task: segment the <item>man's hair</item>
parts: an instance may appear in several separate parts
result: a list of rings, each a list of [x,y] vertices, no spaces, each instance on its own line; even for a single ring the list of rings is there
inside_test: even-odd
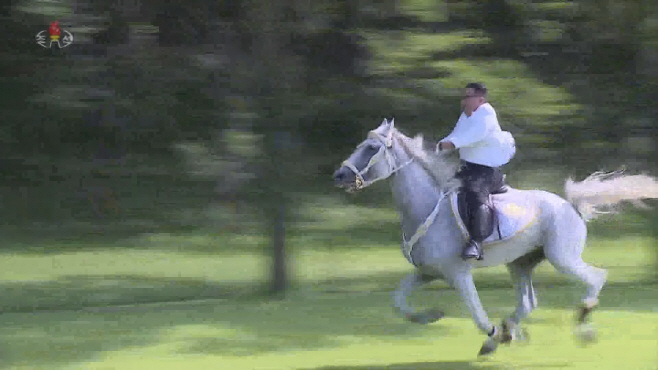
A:
[[[465,88],[470,88],[474,90],[475,94],[479,96],[486,97],[487,95],[488,90],[484,84],[477,82],[472,82],[467,84]]]

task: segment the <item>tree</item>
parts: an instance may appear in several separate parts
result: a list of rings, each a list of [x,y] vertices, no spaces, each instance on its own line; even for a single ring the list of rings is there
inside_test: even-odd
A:
[[[295,14],[297,0],[291,0],[284,2],[267,2],[255,0],[245,2],[247,12],[246,27],[252,30],[252,59],[256,78],[250,90],[258,115],[255,131],[263,136],[263,157],[261,158],[262,172],[259,180],[262,204],[270,239],[270,245],[272,256],[270,293],[275,294],[283,293],[289,285],[287,270],[286,237],[286,225],[288,209],[291,205],[290,197],[292,182],[295,177],[295,167],[291,165],[292,135],[296,128],[295,115],[299,108],[290,102],[300,102],[299,97],[305,88],[304,83],[304,69],[299,59],[289,53],[286,48],[297,29],[297,21]]]

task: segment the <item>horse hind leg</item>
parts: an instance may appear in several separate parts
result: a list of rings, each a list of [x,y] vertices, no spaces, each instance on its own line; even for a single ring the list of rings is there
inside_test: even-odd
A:
[[[547,259],[558,271],[585,284],[587,288],[586,293],[578,310],[576,333],[583,340],[594,340],[594,331],[587,322],[591,313],[598,305],[598,297],[607,279],[607,270],[592,266],[584,262],[581,255],[585,246],[587,230],[583,221],[579,219],[573,223],[577,227],[568,227],[563,224],[559,232],[554,232],[544,249]]]
[[[538,249],[508,264],[507,267],[515,287],[517,306],[510,319],[517,324],[528,316],[538,305],[536,296],[532,281],[532,270],[546,258],[542,249]]]
[[[562,265],[555,268],[564,273],[575,277],[587,285],[587,291],[577,312],[575,333],[578,338],[584,342],[594,341],[596,334],[594,329],[588,321],[592,311],[598,306],[598,297],[607,279],[607,270],[595,267],[587,264],[580,258],[568,265]]]

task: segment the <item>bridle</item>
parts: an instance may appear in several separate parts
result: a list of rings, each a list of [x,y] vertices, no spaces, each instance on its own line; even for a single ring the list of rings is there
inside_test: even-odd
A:
[[[413,156],[408,161],[397,167],[396,168],[395,158],[389,149],[393,146],[393,138],[394,128],[392,120],[391,125],[387,136],[385,137],[373,130],[368,133],[367,138],[379,141],[383,144],[375,155],[373,155],[366,166],[360,171],[348,159],[343,161],[342,165],[350,169],[355,175],[354,190],[360,190],[378,181],[386,179],[408,165],[414,160]],[[389,167],[389,171],[387,175],[366,181],[363,177],[372,167],[382,159],[386,160]],[[357,149],[366,144],[365,141],[358,146]]]

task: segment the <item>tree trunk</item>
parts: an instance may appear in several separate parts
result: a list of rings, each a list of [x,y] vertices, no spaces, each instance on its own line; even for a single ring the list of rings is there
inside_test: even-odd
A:
[[[286,63],[283,48],[289,35],[290,25],[285,22],[286,3],[276,2],[262,2],[257,0],[248,3],[250,29],[252,30],[252,57],[256,62],[255,71],[258,79],[255,90],[251,93],[258,99],[259,120],[257,130],[264,135],[265,142],[263,156],[264,170],[261,176],[262,203],[265,208],[270,241],[271,261],[270,294],[281,296],[288,287],[287,260],[285,244],[286,188],[284,182],[287,177],[285,171],[287,146],[284,139],[284,120],[281,113],[282,95],[286,93],[285,89],[290,83],[287,78]]]
[[[269,215],[270,229],[271,234],[270,238],[271,242],[272,258],[270,292],[271,294],[278,295],[285,293],[288,287],[287,265],[286,250],[285,246],[286,242],[285,231],[286,206],[285,202],[276,202],[273,208],[273,214]]]

